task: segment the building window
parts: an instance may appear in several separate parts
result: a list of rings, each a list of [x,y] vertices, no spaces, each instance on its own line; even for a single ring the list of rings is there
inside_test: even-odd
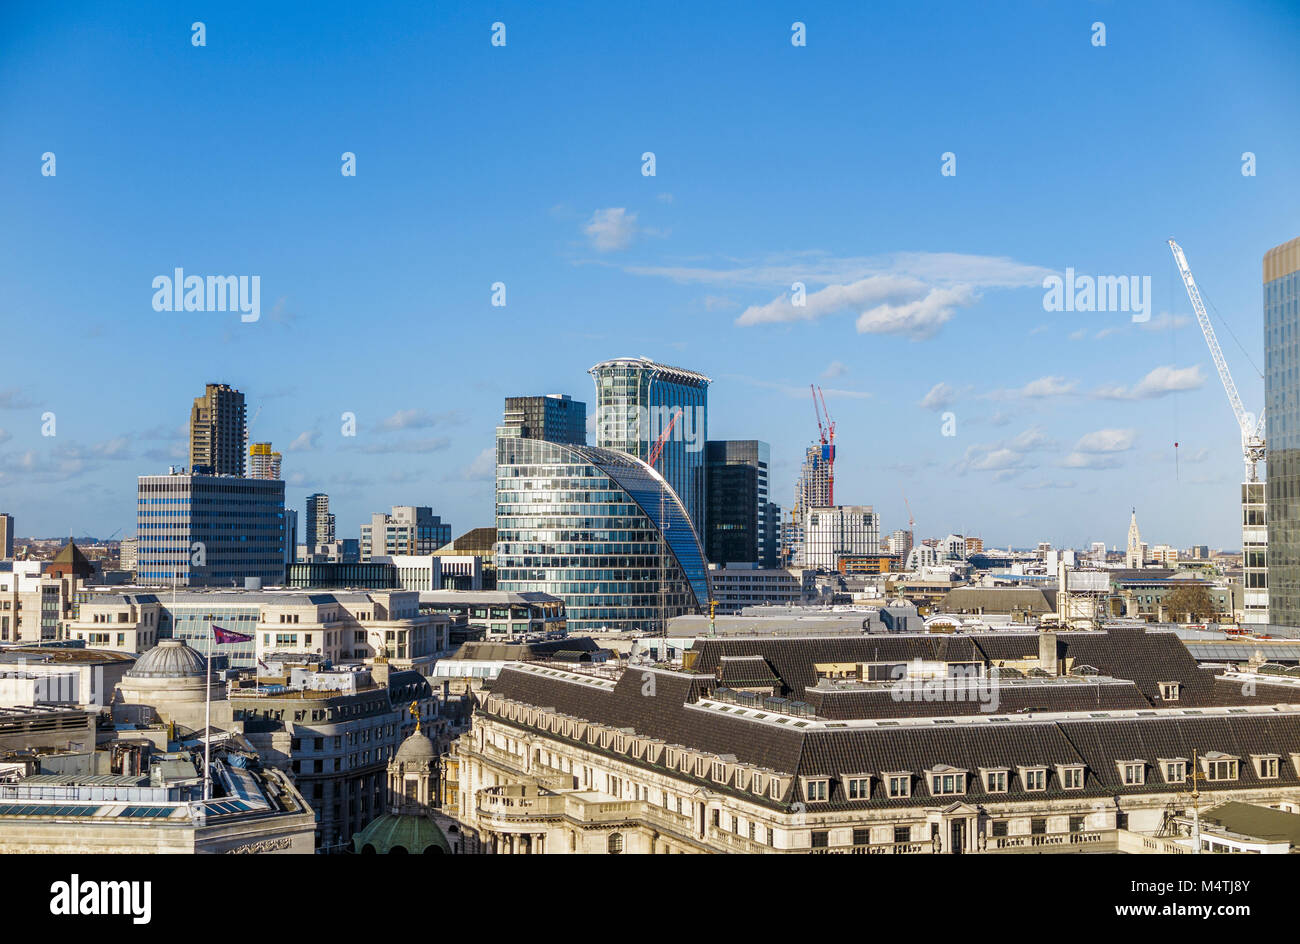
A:
[[[1186,761],[1176,760],[1163,761],[1164,778],[1166,782],[1172,784],[1186,782]]]
[[[829,844],[828,839],[829,833],[826,831],[813,831],[811,835],[811,842],[812,848],[827,848]]]
[[[991,833],[993,837],[1006,837],[1008,834],[1008,822],[1005,820],[994,820],[991,824]]]
[[[910,827],[904,826],[902,827],[894,827],[893,834],[893,839],[894,843],[907,843],[911,841],[911,831]]]
[[[936,796],[957,795],[965,794],[965,773],[945,773],[943,774],[933,774],[931,781],[931,793]]]
[[[1085,831],[1085,817],[1081,815],[1071,815],[1069,818],[1069,831],[1072,833]]]
[[[806,786],[806,793],[808,801],[826,801],[828,793],[828,780],[809,780]]]
[[[1162,700],[1167,701],[1175,701],[1179,700],[1181,685],[1177,682],[1160,682],[1159,686]]]
[[[1139,786],[1144,784],[1145,764],[1138,762],[1121,764],[1122,768],[1123,783],[1127,786]]]
[[[1208,761],[1206,765],[1206,775],[1208,780],[1219,781],[1236,780],[1238,776],[1238,761],[1234,759],[1217,759]]]
[[[848,781],[848,795],[850,799],[866,799],[870,797],[869,782],[869,778],[850,778]]]
[[[1083,789],[1083,767],[1064,767],[1061,772],[1062,788],[1069,790]]]
[[[870,829],[863,827],[853,828],[852,839],[853,845],[858,846],[864,846],[870,844]]]
[[[612,855],[623,853],[623,837],[621,833],[613,833],[608,837],[607,844],[607,852]]]
[[[986,791],[990,793],[1006,793],[1008,790],[1008,772],[1005,770],[991,770],[984,773]]]
[[[1046,790],[1046,775],[1047,773],[1045,768],[1030,768],[1021,771],[1022,782],[1026,791],[1031,792],[1038,792]]]
[[[1042,835],[1046,834],[1046,818],[1033,818],[1031,821],[1031,835]]]
[[[1263,756],[1256,758],[1257,775],[1262,779],[1274,779],[1278,778],[1278,758],[1271,756]]]
[[[911,777],[907,774],[894,774],[888,776],[888,794],[890,798],[906,798],[910,796],[910,785]]]

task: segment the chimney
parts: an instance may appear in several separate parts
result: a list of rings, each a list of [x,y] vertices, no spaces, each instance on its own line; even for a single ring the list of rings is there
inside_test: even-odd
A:
[[[1039,667],[1050,675],[1055,676],[1059,674],[1059,669],[1057,643],[1057,636],[1054,630],[1047,629],[1039,631]]]

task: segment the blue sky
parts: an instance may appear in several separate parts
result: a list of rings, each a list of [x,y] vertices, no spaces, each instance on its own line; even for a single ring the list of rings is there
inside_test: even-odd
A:
[[[1238,545],[1236,485],[1241,475],[1235,426],[1164,240],[1182,243],[1204,292],[1243,345],[1215,324],[1248,408],[1262,405],[1261,255],[1300,232],[1300,9],[1288,3],[711,4],[227,4],[6,5],[0,15],[0,281],[6,356],[0,364],[0,508],[16,515],[19,534],[134,532],[134,477],[183,461],[188,404],[208,380],[230,383],[247,394],[253,436],[282,450],[290,503],[328,491],[343,535],[355,536],[363,516],[394,504],[430,504],[459,531],[492,523],[491,441],[505,395],[562,392],[592,402],[589,366],[608,357],[641,354],[710,374],[710,436],[770,441],[775,499],[788,508],[801,450],[817,433],[807,384],[822,383],[838,430],[837,499],[876,505],[885,530],[905,525],[904,488],[923,536],[965,530],[995,545],[1123,543],[1132,504],[1151,543]],[[1126,313],[1045,312],[1042,276],[1069,267],[1086,274],[1151,276],[1152,322],[1135,326]],[[249,325],[230,312],[154,312],[151,281],[178,266],[195,275],[260,275],[263,316]],[[794,280],[805,282],[810,303],[798,310],[786,298]],[[342,412],[357,414],[358,436],[340,436]],[[792,22],[806,23],[807,46],[790,45]],[[507,306],[489,304],[495,281],[507,283]],[[356,153],[356,177],[340,174],[342,152]],[[190,44],[194,20],[205,22],[207,46]],[[495,21],[506,23],[506,47],[489,43]],[[1241,175],[1244,151],[1256,154],[1257,176]],[[1092,46],[1093,22],[1105,22],[1106,47]],[[656,153],[656,176],[641,174],[643,152]],[[956,176],[940,174],[943,153],[956,154]],[[44,412],[56,414],[56,436],[41,436]],[[43,153],[56,154],[56,176],[41,175]],[[955,415],[956,436],[941,436],[944,412]]]

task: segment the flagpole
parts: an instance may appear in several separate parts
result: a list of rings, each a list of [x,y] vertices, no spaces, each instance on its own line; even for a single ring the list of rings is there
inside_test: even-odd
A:
[[[206,802],[210,797],[210,777],[211,699],[211,687],[212,683],[211,670],[211,654],[212,646],[213,626],[210,622],[207,635],[206,677],[205,722],[204,771],[204,791],[203,798]]]

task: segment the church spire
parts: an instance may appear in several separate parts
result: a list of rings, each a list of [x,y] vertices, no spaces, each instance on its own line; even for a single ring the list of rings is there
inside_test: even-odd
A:
[[[1129,527],[1125,562],[1127,567],[1131,569],[1140,569],[1144,563],[1144,559],[1139,528],[1137,523],[1135,506],[1133,510]]]

